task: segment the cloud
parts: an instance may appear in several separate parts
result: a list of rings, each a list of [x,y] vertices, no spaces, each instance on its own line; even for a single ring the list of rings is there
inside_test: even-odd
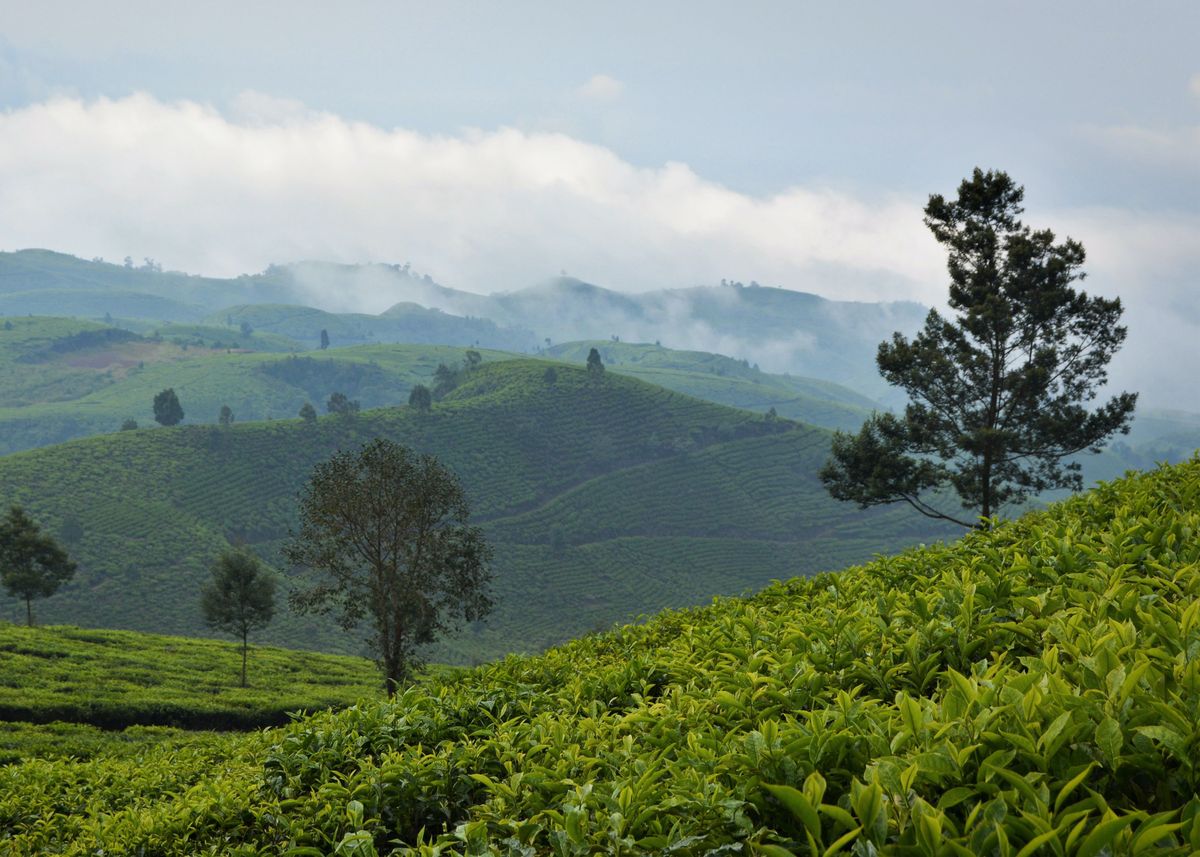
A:
[[[1093,127],[1086,130],[1086,134],[1103,149],[1123,160],[1187,174],[1193,178],[1200,177],[1200,125],[1168,128],[1150,128],[1134,125]]]
[[[684,163],[636,167],[609,149],[564,135],[510,129],[431,135],[356,122],[251,92],[225,110],[189,101],[167,103],[143,94],[115,100],[56,98],[0,114],[0,249],[47,247],[93,258],[154,257],[168,268],[224,276],[260,270],[270,263],[312,258],[338,262],[408,262],[447,285],[481,293],[519,289],[563,270],[616,290],[634,291],[717,282],[723,277],[802,290],[840,299],[945,301],[945,257],[921,222],[923,199],[882,193],[856,195],[824,187],[793,187],[762,195],[745,194],[699,175]],[[1200,320],[1191,317],[1200,263],[1200,213],[1066,209],[1028,219],[1081,239],[1090,252],[1088,289],[1121,296],[1129,308],[1130,340],[1113,377],[1167,402],[1193,387],[1193,368],[1200,363]],[[395,296],[368,289],[326,296],[326,308],[381,311]],[[1167,143],[1133,133],[1113,137],[1150,152],[1193,144],[1195,137],[1173,135]]]
[[[618,99],[624,90],[624,83],[606,74],[596,74],[576,90],[578,95],[589,100],[608,102]]]
[[[1192,76],[1189,81],[1189,90],[1193,96],[1200,98],[1200,72],[1198,72]]]
[[[229,112],[189,101],[166,103],[144,94],[115,100],[56,99],[0,114],[0,233],[7,248],[48,246],[87,256],[155,258],[171,268],[220,275],[259,270],[267,264],[312,257],[338,261],[407,261],[452,286],[483,292],[521,287],[563,269],[614,288],[633,290],[711,282],[726,276],[862,299],[880,298],[897,285],[920,298],[923,284],[940,282],[942,262],[922,226],[917,200],[886,197],[864,200],[823,188],[791,188],[769,196],[744,195],[700,176],[682,163],[636,168],[608,149],[556,133],[532,133],[506,128],[441,137],[377,127],[252,93],[240,97]]]

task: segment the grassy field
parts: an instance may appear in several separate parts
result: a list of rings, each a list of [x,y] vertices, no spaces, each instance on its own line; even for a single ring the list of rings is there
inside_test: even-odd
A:
[[[44,724],[56,721],[120,730],[130,726],[162,726],[215,730],[246,729],[287,723],[289,712],[346,706],[380,694],[381,683],[375,664],[365,659],[251,645],[247,688],[240,687],[241,646],[221,641],[59,626],[30,628],[0,623],[0,720]]]
[[[316,462],[380,435],[435,454],[462,476],[476,519],[496,546],[498,609],[485,625],[473,627],[433,653],[438,660],[468,664],[516,650],[534,651],[584,632],[666,607],[702,603],[716,594],[739,594],[775,579],[834,568],[931,537],[925,520],[898,508],[864,513],[828,498],[815,475],[827,452],[825,431],[705,402],[609,372],[599,382],[577,368],[537,361],[487,362],[427,415],[405,407],[364,412],[355,419],[324,417],[311,426],[298,420],[123,432],[0,458],[0,502],[21,502],[52,532],[83,534],[66,547],[82,566],[73,584],[34,608],[42,621],[182,634],[203,634],[196,600],[209,563],[231,542],[246,542],[271,564],[295,517],[295,495]],[[323,624],[283,614],[263,637],[278,644],[357,652],[357,641]],[[549,384],[543,374],[551,364],[559,377]]]
[[[921,548],[838,573],[782,582],[749,599],[732,599],[591,636],[535,657],[517,657],[409,690],[392,702],[369,703],[238,740],[75,763],[36,761],[0,770],[0,849],[10,853],[225,854],[583,855],[587,854],[924,855],[1191,855],[1200,847],[1200,460],[1120,482],[951,545]]]

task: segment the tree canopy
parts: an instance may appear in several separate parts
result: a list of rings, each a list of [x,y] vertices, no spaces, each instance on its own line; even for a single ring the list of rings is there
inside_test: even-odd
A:
[[[961,515],[944,510],[928,496],[930,491],[952,489],[965,509],[976,509],[985,521],[1007,503],[1018,503],[1051,488],[1081,489],[1080,464],[1065,459],[1082,451],[1094,451],[1115,432],[1127,432],[1137,394],[1122,392],[1090,411],[1087,406],[1107,380],[1107,365],[1126,337],[1120,300],[1089,296],[1070,285],[1083,277],[1084,247],[1070,238],[1058,243],[1050,229],[1033,231],[1019,220],[1024,192],[1005,172],[978,170],[960,185],[956,200],[932,194],[925,209],[925,222],[948,255],[950,319],[931,309],[921,332],[911,341],[899,332],[878,347],[877,364],[886,381],[904,390],[909,400],[902,415],[874,414],[857,434],[835,433],[830,460],[820,475],[833,497],[866,506],[905,501],[925,515],[971,526]]]
[[[164,426],[174,426],[184,419],[184,412],[179,400],[173,388],[168,388],[155,395],[153,402],[153,410],[155,421]]]
[[[33,625],[32,600],[52,596],[75,573],[76,565],[52,537],[41,532],[40,527],[25,512],[22,507],[13,504],[0,524],[0,581],[9,594],[24,600],[27,610],[27,624]]]
[[[422,455],[385,439],[377,439],[355,451],[342,451],[317,466],[300,496],[299,527],[282,550],[292,565],[317,572],[318,581],[311,588],[294,593],[290,602],[300,612],[334,613],[347,631],[367,621],[371,630],[368,640],[377,655],[389,694],[410,681],[420,661],[419,650],[463,621],[476,621],[490,612],[491,551],[479,529],[468,524],[469,508],[458,478],[432,456]]]
[[[432,404],[432,396],[429,389],[425,385],[417,384],[411,390],[408,400],[408,404],[412,407],[421,412],[430,412]]]

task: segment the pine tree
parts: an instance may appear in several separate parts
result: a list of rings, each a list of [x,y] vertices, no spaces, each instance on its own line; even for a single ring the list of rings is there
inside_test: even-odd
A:
[[[933,194],[925,210],[925,222],[948,253],[950,319],[932,309],[921,332],[911,341],[899,333],[878,348],[877,363],[884,379],[905,391],[910,401],[902,415],[874,414],[857,434],[835,433],[831,458],[820,475],[833,497],[867,506],[905,501],[927,516],[973,526],[929,500],[929,491],[953,489],[965,508],[978,510],[984,523],[1005,505],[1053,488],[1081,489],[1080,463],[1063,460],[1084,450],[1095,452],[1115,432],[1127,433],[1137,396],[1123,391],[1090,412],[1085,406],[1107,380],[1106,366],[1126,337],[1120,300],[1090,297],[1070,285],[1083,277],[1084,247],[1070,238],[1058,244],[1051,230],[1033,231],[1019,220],[1024,191],[1004,173],[976,169],[952,201]]]

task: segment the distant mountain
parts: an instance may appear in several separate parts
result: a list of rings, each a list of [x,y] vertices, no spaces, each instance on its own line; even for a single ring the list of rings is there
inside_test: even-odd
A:
[[[295,495],[317,461],[380,435],[436,454],[462,477],[477,519],[495,545],[499,605],[495,618],[440,649],[437,657],[462,662],[545,645],[667,606],[681,606],[760,587],[772,579],[835,568],[947,532],[901,507],[863,512],[828,498],[815,473],[828,454],[828,431],[719,406],[608,372],[600,379],[560,362],[514,360],[482,364],[427,415],[405,407],[362,412],[357,418],[324,417],[310,426],[299,419],[127,431],[0,457],[0,505],[20,502],[53,533],[73,538],[67,546],[82,568],[68,589],[35,606],[41,621],[204,635],[197,599],[209,563],[232,542],[244,542],[276,564],[279,545],[295,521]],[[347,650],[357,644],[325,623],[285,615],[263,635],[264,641]]]
[[[916,303],[863,303],[836,301],[797,291],[736,284],[626,294],[565,276],[513,292],[482,295],[448,288],[401,265],[344,265],[314,261],[272,266],[258,274],[221,279],[158,271],[152,262],[127,267],[41,250],[0,253],[0,314],[71,314],[89,318],[144,319],[179,322],[220,321],[235,316],[311,345],[318,318],[310,312],[289,317],[278,305],[289,305],[352,317],[320,320],[341,330],[342,342],[411,341],[467,344],[521,351],[569,340],[620,338],[627,341],[658,342],[668,347],[717,353],[750,361],[771,372],[788,372],[845,384],[872,398],[894,404],[895,394],[880,380],[873,361],[877,345],[896,331],[914,333],[927,311]]]

